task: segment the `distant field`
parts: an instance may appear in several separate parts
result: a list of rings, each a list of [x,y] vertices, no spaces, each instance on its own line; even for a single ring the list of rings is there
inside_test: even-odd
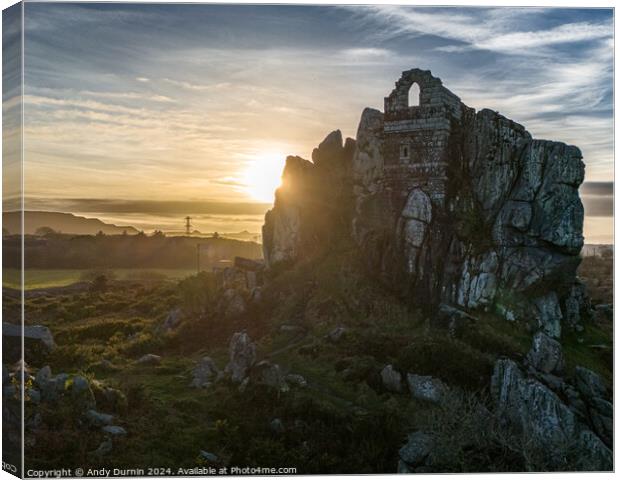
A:
[[[88,281],[92,279],[95,273],[92,269],[34,269],[30,270],[26,270],[25,287],[28,290],[33,289],[57,287],[67,286],[80,281]],[[111,269],[104,272],[116,280],[145,280],[168,279],[174,280],[183,278],[187,276],[195,274],[195,269]],[[12,288],[20,288],[20,278],[18,269],[3,269],[3,274],[2,285]]]

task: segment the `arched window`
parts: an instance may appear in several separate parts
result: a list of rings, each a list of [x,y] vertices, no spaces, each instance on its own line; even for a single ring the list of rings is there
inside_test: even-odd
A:
[[[411,107],[416,107],[420,105],[420,88],[418,84],[414,82],[411,86],[409,90],[408,97],[408,106]]]
[[[410,156],[410,147],[409,143],[402,142],[400,146],[400,159],[401,161],[405,160],[409,160]]]

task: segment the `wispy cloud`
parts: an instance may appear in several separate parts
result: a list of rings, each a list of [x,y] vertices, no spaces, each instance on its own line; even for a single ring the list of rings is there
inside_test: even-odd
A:
[[[611,10],[506,8],[418,8],[403,6],[291,7],[271,6],[74,4],[32,3],[26,23],[29,55],[26,76],[26,145],[28,185],[32,193],[45,198],[164,198],[172,201],[212,199],[225,202],[253,201],[243,185],[245,169],[267,152],[307,156],[329,131],[340,128],[346,136],[354,136],[363,107],[383,108],[383,99],[403,70],[415,67],[429,69],[468,105],[477,109],[491,108],[523,124],[536,137],[564,141],[582,148],[588,180],[610,180],[613,172],[613,16]]]
[[[535,56],[545,53],[544,47],[570,43],[611,38],[613,34],[612,22],[571,22],[555,26],[542,27],[535,30],[528,26],[534,16],[541,13],[540,9],[521,8],[509,9],[471,9],[467,10],[416,8],[388,5],[387,6],[351,7],[384,22],[389,29],[381,32],[385,38],[403,35],[431,35],[459,42],[458,44],[437,46],[435,50],[447,52],[460,52],[468,50],[486,50],[508,54]]]

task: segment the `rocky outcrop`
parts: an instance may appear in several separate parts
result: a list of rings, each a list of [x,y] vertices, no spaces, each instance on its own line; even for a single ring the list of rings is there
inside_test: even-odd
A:
[[[583,208],[577,192],[585,171],[579,148],[560,143],[533,139],[524,127],[486,108],[478,112],[466,106],[427,71],[416,69],[404,72],[395,89],[387,99],[385,113],[365,109],[360,122],[357,147],[353,162],[356,204],[354,238],[365,250],[374,252],[370,259],[386,281],[393,285],[405,285],[405,292],[432,307],[444,303],[472,309],[493,309],[509,320],[519,319],[530,320],[529,313],[533,310],[535,323],[552,337],[559,337],[564,316],[570,317],[571,324],[578,323],[582,300],[572,286],[582,244]],[[414,82],[421,88],[419,107],[409,107],[402,96]]]
[[[371,272],[403,295],[437,313],[439,305],[450,305],[461,309],[494,311],[509,321],[523,320],[552,337],[559,337],[564,324],[576,329],[589,310],[583,288],[574,280],[582,244],[583,207],[577,192],[585,174],[580,149],[558,142],[533,139],[524,127],[489,109],[476,110],[467,106],[428,71],[416,69],[405,71],[386,100],[384,112],[367,108],[362,113],[356,141],[348,140],[344,145],[339,131],[331,133],[313,153],[313,162],[288,156],[281,187],[277,192],[274,207],[266,216],[263,232],[265,258],[268,267],[285,260],[297,260],[327,245],[334,234],[349,235],[361,250]],[[408,106],[408,91],[415,82],[420,88],[419,106]],[[348,223],[348,228],[335,228]]]
[[[563,402],[560,396],[549,386],[531,376],[526,375],[513,360],[499,360],[495,366],[492,382],[492,390],[500,414],[512,425],[520,430],[538,446],[546,449],[551,465],[560,465],[564,457],[573,449],[583,453],[582,461],[590,462],[582,467],[587,470],[611,470],[613,462],[613,456],[611,451],[599,437],[586,424],[575,409]],[[560,384],[560,388],[568,386]]]
[[[309,256],[337,241],[344,236],[348,237],[350,228],[352,199],[351,186],[351,163],[356,142],[349,138],[343,144],[342,133],[338,130],[329,134],[312,153],[312,162],[296,156],[287,157],[282,177],[282,184],[275,194],[274,208],[266,214],[262,231],[265,266],[270,267],[278,263]]]
[[[498,415],[533,441],[536,446],[546,449],[552,466],[559,466],[571,450],[581,452],[581,467],[586,470],[608,470],[612,468],[612,454],[611,450],[613,430],[612,414],[613,410],[604,381],[596,373],[582,367],[576,367],[574,380],[557,376],[564,370],[564,362],[560,343],[539,332],[534,338],[532,347],[526,358],[527,371],[512,360],[502,358],[496,362],[491,382],[491,391],[496,404]]]
[[[256,363],[256,346],[249,336],[246,332],[236,332],[233,336],[230,342],[229,351],[230,360],[226,368],[226,373],[230,375],[232,382],[237,383],[241,383],[247,377],[251,367]]]

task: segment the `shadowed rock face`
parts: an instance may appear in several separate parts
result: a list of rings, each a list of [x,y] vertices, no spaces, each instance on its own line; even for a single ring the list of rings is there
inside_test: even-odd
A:
[[[282,187],[277,193],[274,209],[267,213],[263,230],[265,256],[268,266],[308,254],[331,234],[336,221],[350,221],[350,229],[346,231],[365,254],[370,271],[376,272],[381,280],[432,311],[443,303],[471,310],[482,309],[495,311],[509,320],[526,319],[552,337],[559,337],[563,319],[570,317],[569,325],[576,325],[575,312],[579,312],[575,274],[583,241],[583,207],[577,191],[585,174],[580,149],[557,142],[533,139],[524,127],[486,108],[478,112],[467,106],[428,71],[415,69],[404,72],[385,102],[385,112],[366,108],[362,114],[355,142],[349,139],[343,146],[340,132],[332,132],[313,153],[314,164],[297,157],[288,157]],[[408,106],[408,91],[415,82],[420,88],[419,106]]]
[[[351,164],[355,147],[355,141],[349,138],[343,143],[341,132],[337,130],[328,135],[322,143],[312,153],[313,162],[294,156],[287,157],[282,177],[282,185],[275,193],[274,208],[266,214],[262,231],[263,235],[263,249],[266,265],[269,267],[280,262],[308,257],[325,248],[343,236],[349,237],[352,211]]]

